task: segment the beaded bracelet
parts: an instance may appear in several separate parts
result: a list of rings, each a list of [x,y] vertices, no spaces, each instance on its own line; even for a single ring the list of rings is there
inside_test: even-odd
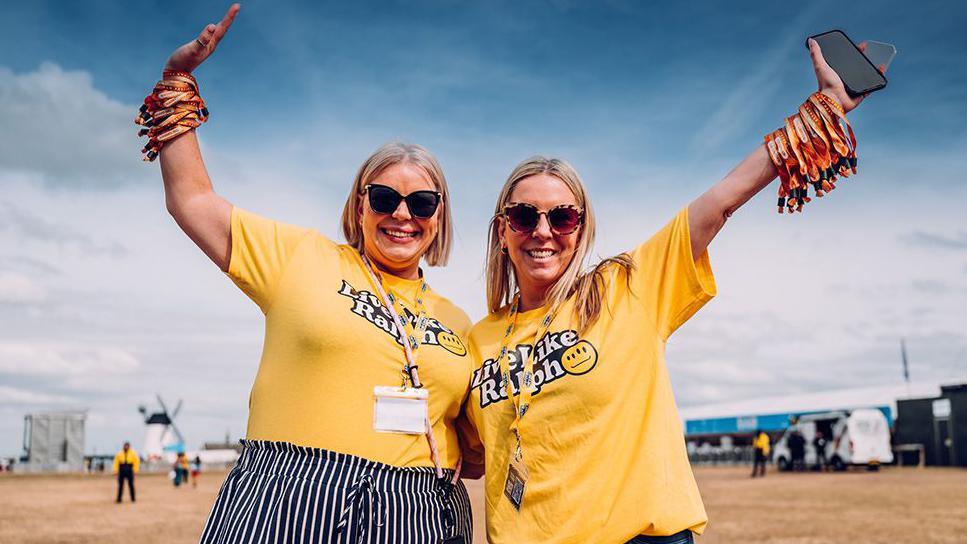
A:
[[[162,78],[155,86],[151,94],[146,97],[134,122],[138,125],[146,127],[138,131],[138,136],[148,136],[148,143],[140,150],[144,155],[143,160],[149,162],[155,160],[164,144],[180,135],[196,128],[208,120],[209,113],[204,101],[199,95],[197,81],[189,72],[165,71]]]

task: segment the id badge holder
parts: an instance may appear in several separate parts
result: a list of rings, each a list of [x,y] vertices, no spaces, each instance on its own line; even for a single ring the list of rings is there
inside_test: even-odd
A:
[[[523,459],[512,453],[510,459],[507,477],[504,488],[504,494],[515,508],[516,510],[520,510],[528,476],[528,472],[524,464]]]
[[[402,388],[398,386],[375,386],[374,391],[374,414],[373,427],[375,431],[380,432],[410,434],[422,434],[426,432],[428,417],[428,398],[429,394],[427,390],[408,387]]]

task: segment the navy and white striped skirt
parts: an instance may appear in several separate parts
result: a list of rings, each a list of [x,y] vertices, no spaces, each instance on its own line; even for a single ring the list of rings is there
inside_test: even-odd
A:
[[[401,468],[345,454],[281,442],[243,440],[243,452],[220,489],[201,538],[202,544],[269,543],[416,543],[438,544],[456,536],[452,542],[472,542],[471,506],[464,484],[448,485],[454,471],[445,469],[446,480],[438,481],[432,467]]]

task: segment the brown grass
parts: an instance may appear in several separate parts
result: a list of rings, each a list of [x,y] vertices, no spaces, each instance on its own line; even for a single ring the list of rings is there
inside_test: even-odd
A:
[[[697,468],[696,473],[711,521],[701,544],[768,542],[780,544],[939,542],[967,542],[967,471],[956,469],[885,469],[878,473],[770,474],[764,479],[748,479],[749,468]],[[115,480],[110,475],[0,475],[0,543],[188,543],[196,541],[225,473],[205,473],[198,488],[173,488],[164,475],[138,475],[138,503],[114,504]],[[481,482],[468,483],[475,504],[476,542],[484,543]]]

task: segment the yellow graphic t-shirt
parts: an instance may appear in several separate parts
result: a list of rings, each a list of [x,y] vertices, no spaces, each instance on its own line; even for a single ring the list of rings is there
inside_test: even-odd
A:
[[[617,266],[608,269],[604,302],[599,319],[583,335],[576,332],[572,299],[561,307],[545,336],[536,344],[534,363],[535,391],[521,426],[522,453],[529,474],[520,511],[502,494],[515,441],[508,429],[514,417],[514,408],[500,384],[500,370],[495,360],[510,320],[506,309],[475,324],[470,335],[471,352],[478,366],[473,375],[466,412],[482,443],[486,472],[487,537],[491,543],[622,543],[639,534],[670,535],[688,528],[700,534],[708,521],[687,457],[684,437],[664,359],[666,338],[716,294],[707,252],[696,261],[691,255],[687,209],[631,254],[637,268],[629,276]],[[520,313],[508,346],[513,387],[518,392],[522,360],[527,356],[547,307]],[[466,456],[470,462],[480,455],[478,442]]]
[[[338,245],[316,231],[279,223],[234,207],[231,222],[232,249],[228,275],[265,313],[265,338],[259,369],[251,392],[247,439],[281,441],[349,454],[397,466],[433,466],[425,436],[374,432],[373,427],[374,386],[395,386],[401,384],[401,370],[405,360],[397,329],[370,279],[356,249],[347,245]],[[465,341],[470,324],[467,314],[430,289],[423,297],[429,324],[417,354],[420,377],[429,393],[429,413],[443,466],[453,469],[460,452],[453,423],[465,398],[472,366]],[[405,308],[403,319],[416,320],[415,296],[422,280],[407,280],[383,273],[383,283],[388,292],[396,294]]]

